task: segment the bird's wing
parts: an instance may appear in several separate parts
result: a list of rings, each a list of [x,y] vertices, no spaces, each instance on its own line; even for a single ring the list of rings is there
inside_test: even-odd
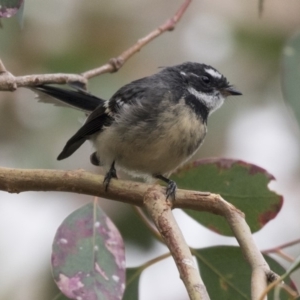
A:
[[[61,160],[68,157],[74,153],[90,136],[98,132],[102,131],[103,126],[109,126],[114,119],[106,113],[106,106],[100,105],[94,110],[88,118],[83,126],[69,139],[61,153],[59,155],[57,159]]]
[[[87,113],[91,113],[93,111],[101,104],[105,103],[106,100],[97,97],[81,89],[72,90],[70,89],[64,89],[48,85],[42,85],[40,86],[32,87],[30,88],[37,96],[38,101],[40,102],[53,104],[57,106],[71,107],[76,109],[81,110]]]
[[[102,131],[103,127],[107,127],[110,126],[117,115],[122,112],[122,106],[126,104],[127,105],[131,105],[142,100],[151,87],[147,81],[149,77],[145,77],[136,81],[134,81],[124,86],[116,92],[108,102],[103,100],[103,101],[88,117],[86,121],[82,127],[71,137],[58,157],[58,161],[59,160],[66,158],[73,154],[82,144],[94,134]],[[80,91],[76,91],[72,97],[77,97]]]
[[[112,115],[119,114],[120,110],[124,104],[131,105],[134,103],[141,101],[144,97],[147,92],[148,92],[149,86],[146,81],[151,77],[145,77],[140,79],[139,79],[132,82],[120,88],[111,98],[108,103],[108,112]]]
[[[108,124],[111,118],[105,112],[106,108],[105,105],[107,101],[97,97],[79,88],[75,88],[74,90],[61,88],[48,85],[43,85],[30,88],[38,95],[39,102],[50,103],[59,106],[73,107],[73,108],[81,110],[89,114],[89,117],[83,126],[71,137],[58,157],[59,160],[66,158],[75,152],[85,141],[91,135],[101,130],[104,124]]]

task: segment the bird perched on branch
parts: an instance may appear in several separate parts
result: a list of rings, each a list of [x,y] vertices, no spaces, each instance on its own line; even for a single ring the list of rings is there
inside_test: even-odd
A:
[[[122,87],[107,101],[92,95],[83,90],[77,90],[63,89],[47,85],[37,86],[35,90],[52,96],[67,104],[84,110],[90,113],[82,127],[69,139],[59,156],[58,161],[71,156],[87,139],[91,141],[95,149],[90,158],[92,164],[103,166],[107,172],[103,181],[107,191],[111,178],[117,178],[116,169],[120,168],[136,176],[157,178],[167,183],[166,197],[175,198],[176,188],[176,183],[168,178],[171,173],[195,154],[201,145],[207,132],[207,120],[209,115],[220,107],[227,96],[242,95],[227,80],[224,76],[211,66],[198,63],[188,62],[178,65],[164,68],[156,74],[136,80]]]

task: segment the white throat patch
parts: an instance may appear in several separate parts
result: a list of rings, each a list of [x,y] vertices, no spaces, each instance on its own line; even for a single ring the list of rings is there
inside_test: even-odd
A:
[[[197,91],[192,87],[188,87],[188,91],[193,95],[208,108],[210,114],[216,110],[221,107],[224,102],[224,98],[221,93],[217,92],[214,92],[210,94],[205,93]]]

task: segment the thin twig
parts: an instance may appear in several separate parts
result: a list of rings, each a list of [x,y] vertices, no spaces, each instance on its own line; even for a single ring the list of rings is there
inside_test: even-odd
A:
[[[152,265],[167,258],[171,256],[171,253],[169,252],[167,253],[166,253],[162,255],[156,257],[148,261],[141,266],[139,267],[143,270]]]
[[[136,273],[135,272],[135,276],[139,275],[141,273],[150,266],[169,257],[171,256],[171,253],[169,252],[162,255],[156,257],[148,261],[142,265],[138,267],[138,269]],[[131,278],[131,280],[127,281],[127,287],[131,282],[133,278]]]
[[[287,254],[281,250],[278,250],[272,253],[276,254],[282,258],[288,261],[289,262],[294,262],[295,260],[295,258]]]
[[[296,240],[285,243],[281,245],[277,246],[273,248],[267,249],[262,251],[262,253],[266,253],[264,254],[275,252],[278,250],[282,250],[284,248],[290,247],[296,245],[296,244],[300,244],[300,239],[296,239]]]
[[[110,59],[108,63],[98,68],[93,69],[82,73],[81,75],[88,79],[97,76],[101,74],[110,72],[114,72],[120,69],[124,63],[136,53],[140,51],[142,47],[143,47],[162,34],[167,31],[170,31],[174,29],[176,24],[177,24],[183,15],[190,4],[192,0],[185,0],[185,1],[172,18],[168,19],[167,21],[144,37],[140,39],[132,46],[128,49],[123,52],[122,54],[115,58]]]
[[[282,282],[282,278],[280,277],[279,277],[265,288],[264,291],[263,291],[258,299],[258,300],[262,300],[267,299],[267,296],[270,291],[276,286]]]
[[[160,234],[158,231],[150,221],[144,213],[141,208],[136,206],[132,206],[132,207],[134,211],[137,215],[142,221],[153,235],[160,241],[164,243]]]
[[[53,74],[37,74],[21,76],[14,76],[8,72],[0,73],[0,91],[14,91],[20,87],[30,87],[39,85],[44,84],[53,84],[51,83],[60,84],[64,84],[72,82],[79,82],[86,86],[87,82],[87,79],[80,75],[76,74],[57,73]]]
[[[282,283],[278,286],[281,286],[278,288],[283,289],[288,293],[292,300],[293,299],[299,299],[298,296],[299,298],[299,293],[298,293],[289,286],[287,284],[283,283]],[[276,288],[275,289],[276,291]]]
[[[293,293],[291,288],[289,289],[286,288],[287,287],[284,283],[283,281],[284,279],[287,275],[287,273],[286,273],[280,277],[276,278],[274,281],[269,284],[261,294],[259,298],[256,299],[261,300],[267,299],[266,298],[267,296],[270,291],[278,286],[285,288],[285,289],[290,295],[295,296],[294,300],[295,299],[300,295],[295,291],[293,291]]]
[[[167,21],[144,37],[140,39],[133,45],[116,58],[111,58],[106,64],[94,69],[86,71],[80,74],[66,74],[62,73],[50,74],[39,74],[20,76],[15,76],[8,72],[0,59],[0,91],[14,91],[19,87],[27,87],[45,84],[49,84],[53,83],[58,84],[64,84],[74,82],[79,82],[86,86],[88,79],[105,73],[114,72],[121,68],[123,64],[143,47],[162,34],[167,31],[173,30],[185,12],[192,0],[185,0],[179,9],[172,18],[168,19]]]

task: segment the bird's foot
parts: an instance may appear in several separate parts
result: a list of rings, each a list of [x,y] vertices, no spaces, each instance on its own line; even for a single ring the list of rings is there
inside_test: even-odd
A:
[[[105,191],[107,192],[109,184],[112,178],[116,178],[117,180],[117,176],[115,166],[115,161],[114,161],[111,166],[110,170],[106,173],[103,183],[105,186]]]
[[[170,180],[167,186],[166,193],[167,196],[166,199],[171,198],[169,199],[175,200],[175,198],[177,186],[176,182],[175,182],[171,180]]]
[[[163,181],[167,183],[166,194],[166,199],[171,198],[171,200],[175,200],[175,198],[177,186],[176,182],[165,177],[161,175],[155,175],[154,177]]]

